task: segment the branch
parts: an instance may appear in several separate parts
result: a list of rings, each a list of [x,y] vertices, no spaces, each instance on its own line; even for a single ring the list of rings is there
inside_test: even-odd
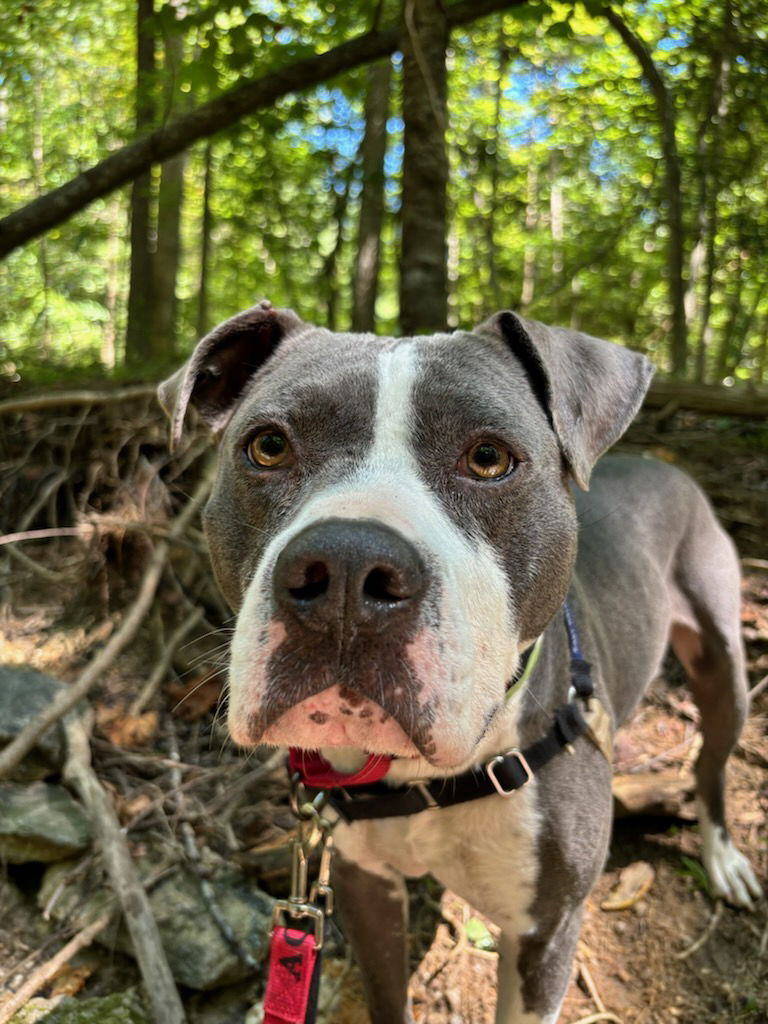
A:
[[[210,479],[206,476],[198,487],[194,495],[175,521],[168,537],[157,545],[144,575],[139,592],[118,630],[73,684],[62,688],[53,701],[28,723],[14,739],[0,753],[0,778],[9,773],[34,746],[38,738],[77,704],[100,678],[106,669],[133,639],[152,604],[167,558],[171,542],[181,535],[207,498],[211,485]]]
[[[324,53],[301,59],[257,79],[230,89],[217,98],[118,150],[65,184],[29,203],[0,221],[0,258],[30,240],[60,224],[95,200],[130,182],[150,168],[185,150],[194,143],[232,126],[245,116],[275,104],[277,100],[291,93],[312,88],[344,72],[389,55],[396,50],[399,42],[398,29],[391,28],[382,31],[374,30],[347,41]],[[522,4],[528,0],[463,0],[447,7],[448,27],[456,27],[494,12]]]
[[[49,394],[28,396],[0,401],[0,415],[10,413],[34,411],[68,405],[97,405],[139,398],[154,398],[156,393],[156,385],[146,385],[142,384],[113,390],[99,391],[84,390],[55,392]]]
[[[68,716],[65,722],[69,752],[64,775],[74,786],[88,811],[98,836],[102,859],[113,890],[117,897],[129,932],[154,1020],[166,1024],[185,1024],[185,1015],[167,959],[147,894],[139,878],[118,819],[111,802],[92,768],[88,734],[82,721],[74,716]]]

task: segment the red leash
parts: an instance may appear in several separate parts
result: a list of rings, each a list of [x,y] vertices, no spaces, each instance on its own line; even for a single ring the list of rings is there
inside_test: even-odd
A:
[[[316,944],[314,927],[304,931],[298,924],[274,927],[272,935],[268,979],[264,1005],[263,1024],[310,1024],[315,1020],[321,968],[321,947]]]

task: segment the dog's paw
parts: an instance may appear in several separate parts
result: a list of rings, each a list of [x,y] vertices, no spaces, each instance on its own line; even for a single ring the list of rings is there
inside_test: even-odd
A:
[[[750,908],[764,893],[749,861],[734,845],[723,829],[711,827],[703,835],[704,842],[702,858],[710,880],[713,895],[739,907]]]

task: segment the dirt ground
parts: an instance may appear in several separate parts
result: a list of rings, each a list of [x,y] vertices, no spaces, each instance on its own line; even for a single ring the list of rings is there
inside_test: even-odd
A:
[[[698,861],[699,842],[690,798],[691,765],[696,752],[695,711],[673,662],[616,741],[615,764],[621,778],[641,794],[634,808],[652,812],[617,819],[608,864],[588,903],[574,973],[561,1017],[562,1024],[614,1021],[623,1024],[768,1024],[768,903],[765,899],[749,914],[711,900]],[[169,729],[173,732],[184,765],[199,766],[202,783],[188,791],[199,841],[229,852],[270,892],[284,894],[287,883],[287,843],[290,827],[282,769],[278,767],[260,788],[229,808],[226,825],[206,819],[206,809],[244,772],[243,757],[228,744],[215,707],[221,681],[207,662],[206,671],[169,682],[141,719],[133,722],[124,710],[151,669],[153,644],[150,628],[119,660],[95,695],[98,724],[93,756],[101,778],[111,789],[134,845],[148,829],[179,825],[163,808],[163,758],[167,758]],[[648,419],[635,427],[627,444],[688,467],[710,493],[722,519],[738,544],[744,567],[744,628],[752,688],[759,687],[768,674],[768,437],[765,426],[679,417],[667,434]],[[431,884],[413,887],[412,901],[414,970],[410,987],[418,1024],[492,1024],[495,998],[493,928],[456,896]],[[47,588],[19,568],[2,608],[3,660],[36,667],[73,680],[95,646],[109,633],[87,595],[95,582],[80,574],[74,542],[64,550],[68,585]],[[763,883],[768,882],[768,786],[768,687],[755,696],[750,720],[731,764],[729,782],[730,818],[734,840],[749,856]],[[0,983],[51,950],[32,900],[39,877],[34,868],[14,868],[8,872],[28,898],[0,918]],[[364,1024],[366,1018],[355,967],[339,942],[325,967],[322,1019],[328,1024]],[[95,966],[83,981],[84,994],[107,990],[133,971],[129,961],[113,957],[109,967]],[[625,910],[604,910],[626,868],[640,863],[641,882],[624,893]],[[27,545],[25,553],[51,568],[45,546]]]

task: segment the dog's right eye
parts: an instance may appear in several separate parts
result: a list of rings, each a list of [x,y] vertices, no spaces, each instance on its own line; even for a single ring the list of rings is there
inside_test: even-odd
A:
[[[292,451],[290,443],[283,433],[278,430],[271,428],[260,431],[246,444],[245,453],[250,463],[256,467],[270,469],[284,466],[292,456]]]

